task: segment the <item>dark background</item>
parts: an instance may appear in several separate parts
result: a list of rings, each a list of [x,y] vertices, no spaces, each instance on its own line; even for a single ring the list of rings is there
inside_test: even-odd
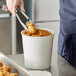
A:
[[[23,53],[23,51],[22,47],[23,49],[22,45],[22,41],[21,32],[23,29],[23,28],[17,19],[16,18],[17,22],[16,24],[17,24],[16,30],[17,28],[16,34],[17,32],[17,37],[16,35],[17,39],[16,37],[17,41],[17,53]],[[32,20],[32,0],[24,0],[24,4],[25,12]],[[27,20],[19,13],[19,15],[24,23],[26,23]]]

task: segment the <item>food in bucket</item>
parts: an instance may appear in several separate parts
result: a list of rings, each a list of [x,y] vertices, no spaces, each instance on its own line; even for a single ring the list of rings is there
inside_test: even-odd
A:
[[[28,31],[24,30],[22,32],[23,34],[28,36],[39,37],[52,35],[53,34],[49,32],[49,31],[41,29],[37,29],[35,28],[35,24],[29,23],[31,22],[26,22],[26,24]]]

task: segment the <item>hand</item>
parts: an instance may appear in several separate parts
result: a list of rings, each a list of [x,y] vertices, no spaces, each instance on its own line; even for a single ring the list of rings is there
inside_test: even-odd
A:
[[[25,11],[24,8],[23,0],[6,0],[6,3],[10,12],[14,15],[16,15],[16,10],[17,6],[22,10],[20,11]]]

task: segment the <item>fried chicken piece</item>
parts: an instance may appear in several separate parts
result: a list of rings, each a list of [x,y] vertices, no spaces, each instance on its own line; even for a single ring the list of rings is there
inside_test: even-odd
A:
[[[3,70],[1,66],[0,68],[0,72]]]
[[[22,31],[22,32],[24,35],[31,36],[31,33],[30,33],[25,30]]]
[[[3,72],[1,70],[0,75],[0,76],[4,76]]]
[[[3,63],[4,62],[0,61],[0,67],[3,67]]]
[[[0,61],[0,76],[18,76],[18,73],[10,73],[12,69],[10,68],[12,67],[6,66],[8,65],[3,66],[3,62]]]
[[[51,33],[46,30],[38,29],[37,30],[40,36],[46,36],[53,35]]]
[[[35,34],[30,36],[35,37],[41,37],[41,35],[37,34],[38,35]]]
[[[18,76],[18,73],[11,73],[10,76]]]
[[[6,65],[4,66],[3,66],[2,70],[3,68],[2,72],[3,71],[11,72],[12,69],[10,69],[12,68]]]
[[[33,24],[27,21],[26,24],[27,27],[31,26]]]
[[[37,32],[37,31],[34,24],[31,23],[27,21],[26,23],[27,29],[28,27],[28,32],[32,34],[36,34]]]
[[[10,76],[10,73],[5,71],[3,72],[4,76]]]
[[[32,34],[36,34],[37,32],[36,28],[32,26],[29,26],[28,28],[28,32]]]

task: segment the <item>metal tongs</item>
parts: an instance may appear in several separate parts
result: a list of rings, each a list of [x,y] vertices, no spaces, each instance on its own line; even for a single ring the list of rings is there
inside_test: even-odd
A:
[[[31,19],[22,11],[18,8],[16,10],[16,16],[19,21],[25,30],[27,30],[27,26],[23,23],[19,16],[17,12],[19,11],[27,20],[28,21],[32,23]]]

